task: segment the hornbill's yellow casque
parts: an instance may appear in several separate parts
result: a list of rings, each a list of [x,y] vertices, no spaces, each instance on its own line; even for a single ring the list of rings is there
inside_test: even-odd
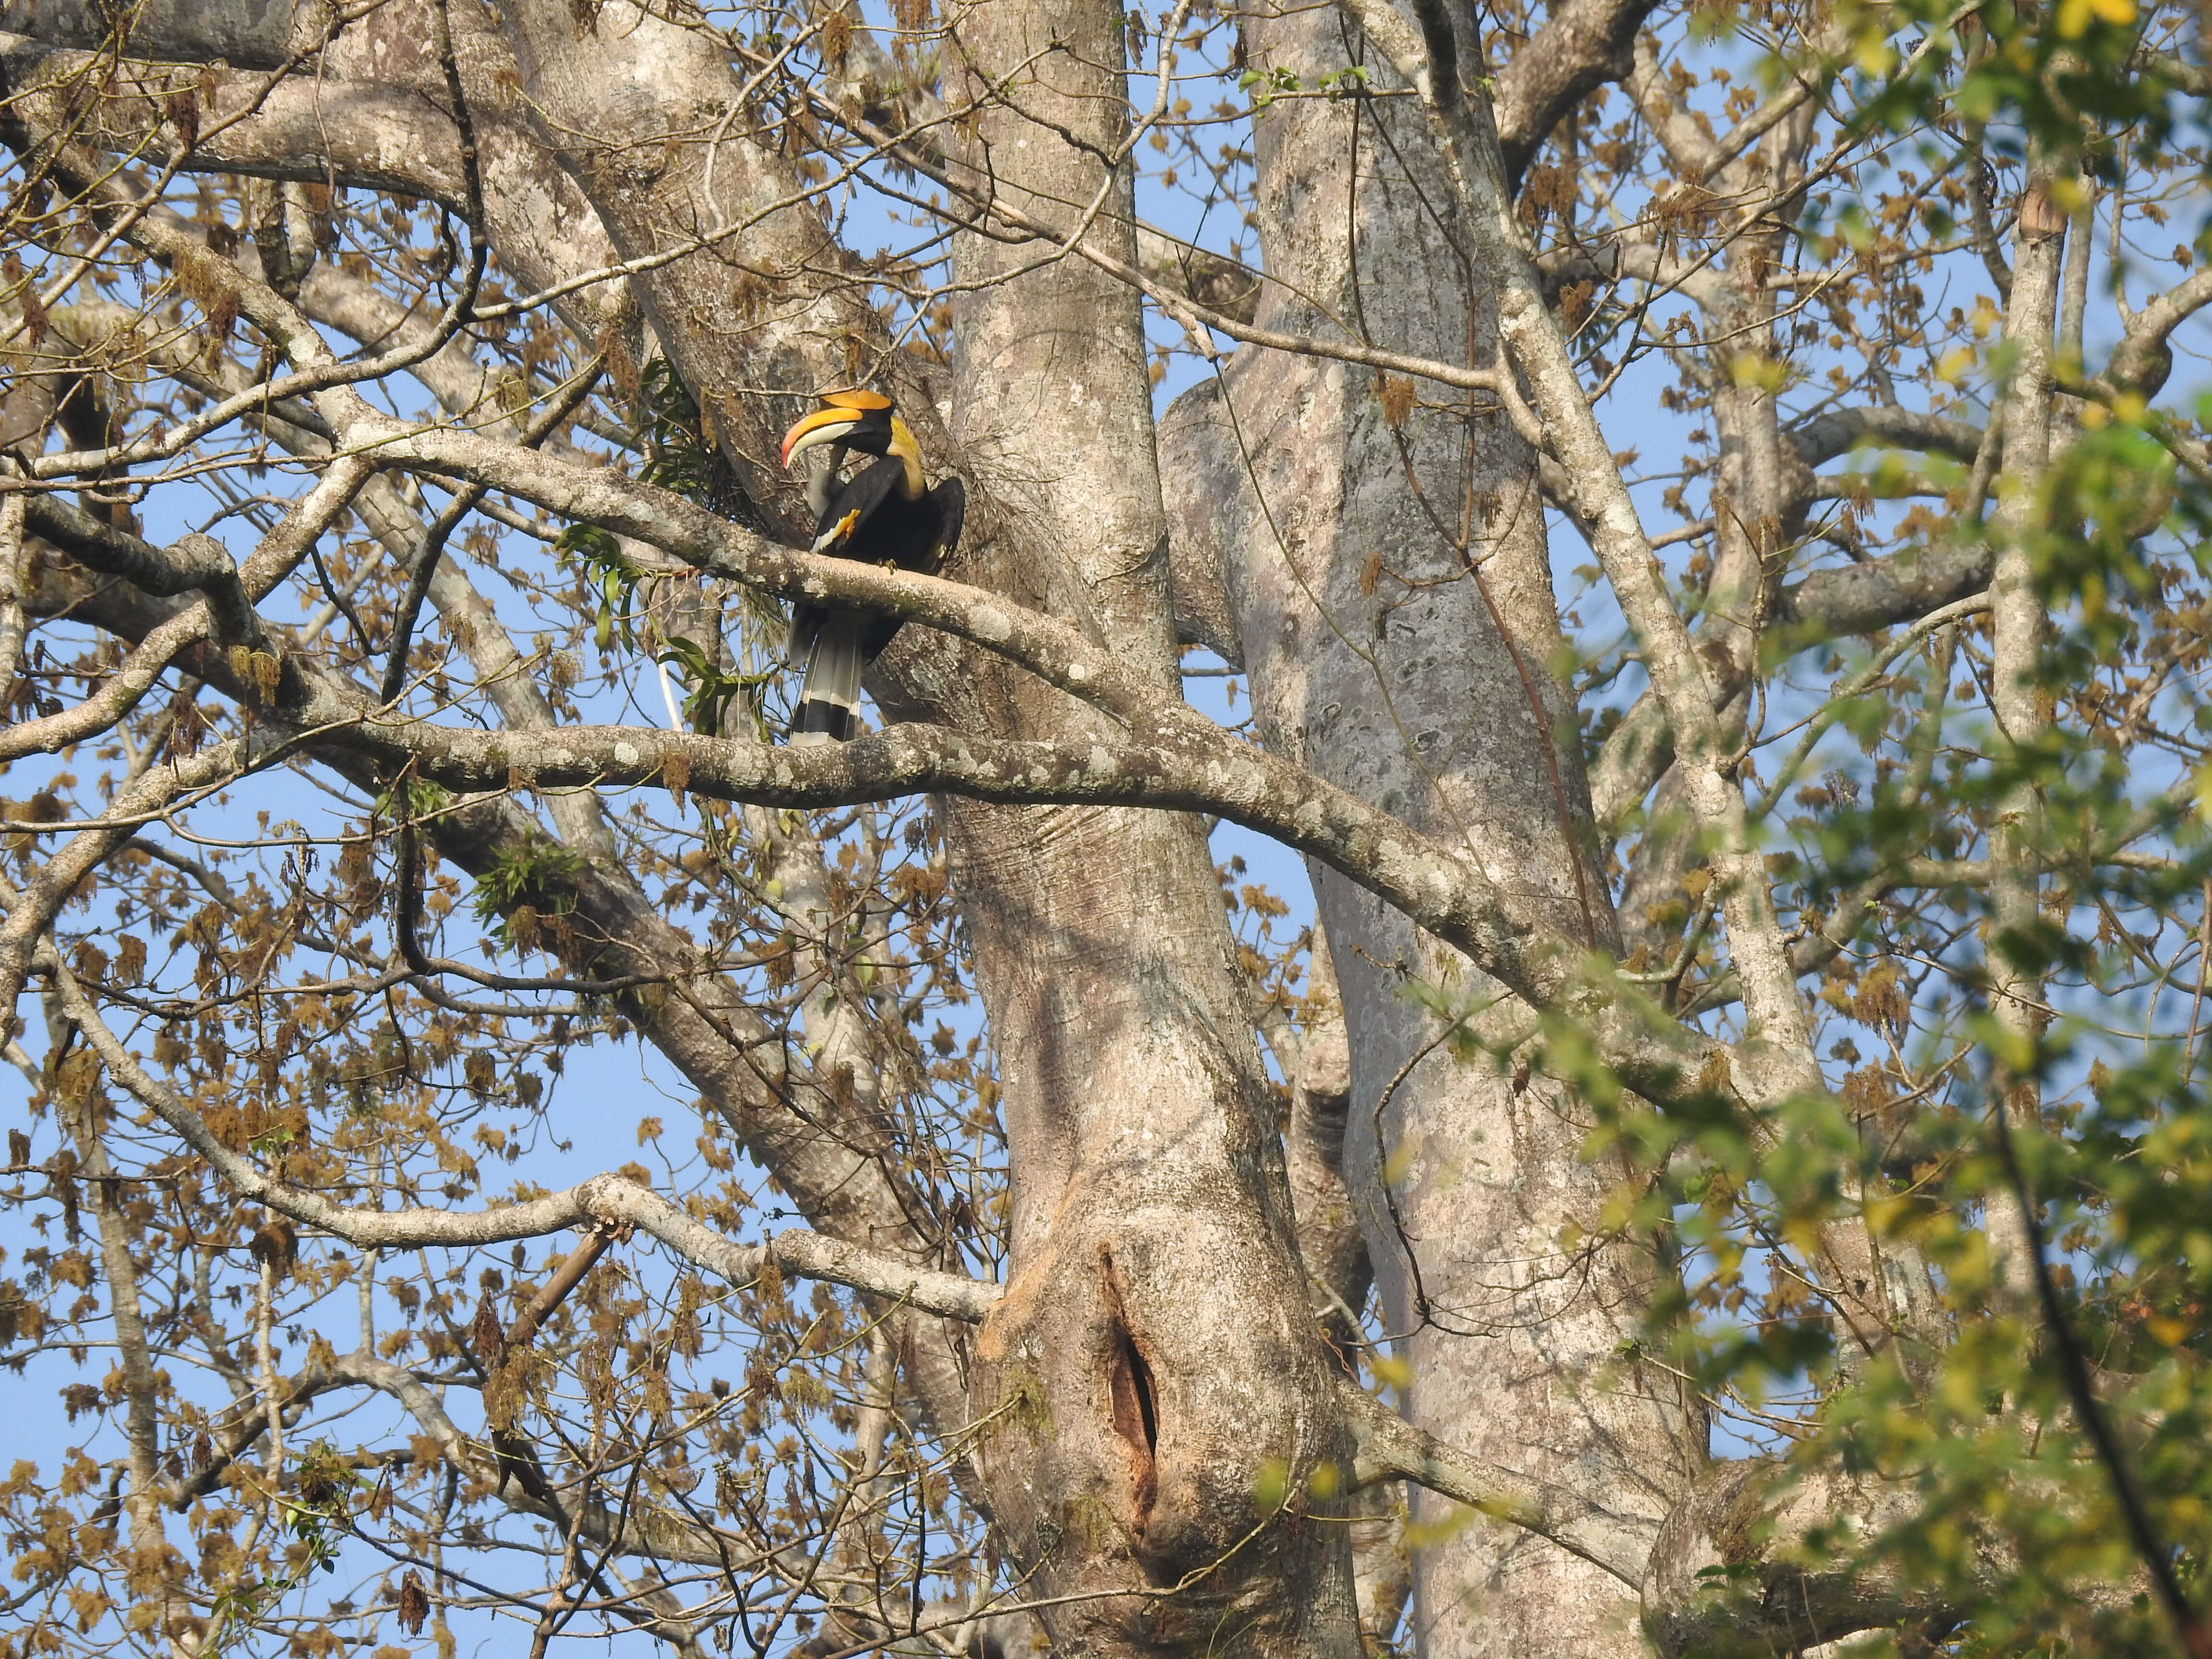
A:
[[[784,435],[781,459],[787,467],[804,451],[830,445],[830,466],[810,479],[807,498],[817,516],[812,551],[935,574],[957,544],[964,511],[964,486],[957,477],[927,487],[916,441],[888,397],[869,391],[823,394],[823,407],[799,421]],[[793,743],[850,740],[854,730],[863,666],[886,647],[901,625],[898,618],[803,606],[794,613],[788,645],[788,659],[805,662],[805,678],[791,732]],[[847,481],[838,477],[848,450],[882,458]]]

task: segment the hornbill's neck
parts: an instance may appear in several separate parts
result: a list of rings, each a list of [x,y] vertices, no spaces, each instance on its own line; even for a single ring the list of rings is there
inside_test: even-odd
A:
[[[901,460],[903,467],[900,494],[908,501],[919,501],[927,492],[927,483],[916,441],[901,419],[894,416],[890,422],[892,435],[887,453]]]
[[[805,499],[810,511],[817,521],[827,510],[838,485],[840,474],[848,453],[848,447],[841,442],[832,446],[829,452],[827,464],[810,471],[805,487]]]

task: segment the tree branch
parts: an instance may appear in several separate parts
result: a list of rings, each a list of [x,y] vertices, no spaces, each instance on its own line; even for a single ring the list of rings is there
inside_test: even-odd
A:
[[[25,506],[27,527],[60,545],[87,567],[131,581],[143,591],[156,597],[174,597],[196,591],[205,596],[213,636],[224,644],[250,641],[258,630],[252,604],[240,584],[238,568],[227,547],[210,536],[191,532],[163,549],[107,525],[42,491],[33,495]]]
[[[1496,120],[1508,185],[1514,189],[1554,126],[1597,86],[1626,79],[1632,66],[1632,46],[1638,30],[1655,7],[1655,0],[1565,0],[1549,9],[1544,26],[1517,49],[1498,74],[1495,100]]]
[[[64,966],[56,963],[52,970],[66,1009],[118,1083],[162,1119],[242,1199],[260,1203],[303,1224],[319,1228],[359,1249],[461,1248],[540,1237],[581,1225],[624,1222],[653,1237],[691,1262],[737,1284],[750,1282],[771,1266],[796,1277],[820,1279],[970,1322],[980,1321],[1000,1291],[996,1285],[915,1267],[896,1257],[794,1228],[757,1246],[737,1243],[703,1224],[679,1206],[617,1175],[599,1176],[560,1193],[472,1214],[429,1210],[386,1212],[347,1207],[266,1173],[219,1140],[196,1113],[127,1052]]]

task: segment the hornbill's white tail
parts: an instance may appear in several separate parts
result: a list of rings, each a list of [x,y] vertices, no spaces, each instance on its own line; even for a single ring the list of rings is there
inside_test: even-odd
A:
[[[794,653],[804,649],[805,667],[800,697],[792,720],[792,743],[848,742],[855,733],[864,659],[863,636],[870,620],[864,613],[833,611],[821,617],[809,640],[793,639]]]

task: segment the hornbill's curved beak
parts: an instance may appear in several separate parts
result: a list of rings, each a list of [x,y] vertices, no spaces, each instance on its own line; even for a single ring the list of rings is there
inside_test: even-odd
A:
[[[787,468],[794,456],[806,450],[844,438],[865,422],[865,413],[845,408],[825,408],[811,413],[792,426],[781,440],[781,463]]]
[[[810,448],[839,441],[865,425],[879,424],[881,416],[894,407],[892,399],[878,392],[858,391],[823,394],[824,407],[806,416],[789,428],[782,441],[780,462],[788,469],[793,457]]]

